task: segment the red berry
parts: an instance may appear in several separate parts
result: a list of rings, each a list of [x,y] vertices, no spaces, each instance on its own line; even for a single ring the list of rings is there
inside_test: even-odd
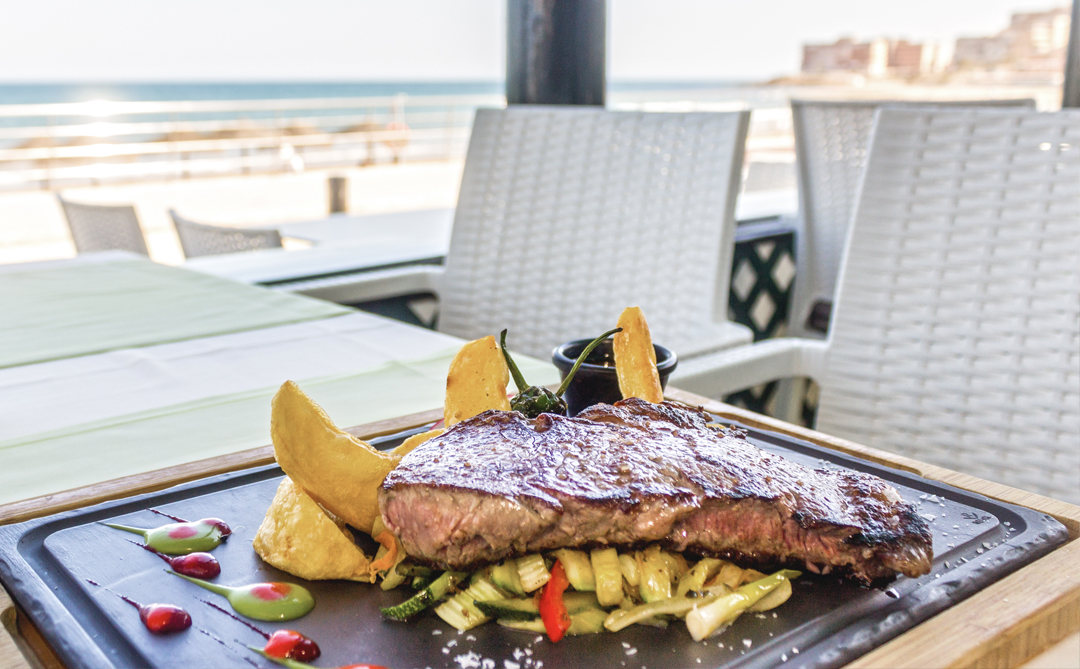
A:
[[[228,537],[232,532],[231,528],[221,519],[211,517],[202,519],[198,522],[211,525],[218,528],[221,533],[222,537]]]
[[[198,552],[169,559],[171,568],[178,573],[197,578],[210,579],[217,577],[221,571],[219,562],[210,553]]]
[[[166,604],[153,604],[141,607],[139,611],[142,622],[152,634],[164,634],[182,631],[192,626],[191,616],[181,608]]]
[[[302,662],[310,662],[318,658],[321,654],[321,650],[313,640],[297,632],[290,630],[278,630],[271,635],[263,651],[272,657],[293,659]]]

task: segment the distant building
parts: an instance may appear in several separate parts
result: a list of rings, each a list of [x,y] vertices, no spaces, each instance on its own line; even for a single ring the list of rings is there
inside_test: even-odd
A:
[[[916,43],[905,40],[889,40],[881,38],[862,42],[847,37],[830,44],[803,44],[802,73],[818,75],[836,72],[856,73],[870,77],[898,77],[907,78],[940,73],[949,70],[1005,70],[1023,72],[1062,73],[1070,31],[1070,6],[1044,11],[1012,14],[1009,27],[994,36],[958,38],[954,43]]]
[[[1043,12],[1021,13],[1012,15],[1009,27],[994,36],[961,38],[957,39],[953,62],[953,69],[982,70],[1002,69],[1018,71],[1059,72],[1063,71],[1070,30],[1070,7],[1062,7]]]
[[[803,46],[802,73],[821,74],[832,72],[853,72],[873,77],[894,76],[905,77],[942,71],[951,59],[951,51],[936,43],[917,44],[902,40],[877,39],[867,42],[856,42],[848,37],[831,44],[808,44]]]

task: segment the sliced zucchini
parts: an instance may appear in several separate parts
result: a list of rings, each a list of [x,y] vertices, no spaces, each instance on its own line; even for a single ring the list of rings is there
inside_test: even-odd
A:
[[[589,609],[584,611],[571,615],[571,625],[566,634],[571,636],[601,633],[604,629],[604,621],[608,614],[600,609]],[[543,634],[546,630],[541,619],[527,621],[519,621],[499,620],[498,624],[505,627]]]
[[[638,565],[637,561],[633,555],[627,554],[620,554],[618,557],[622,574],[627,583],[635,588],[639,587]]]
[[[672,594],[671,588],[672,582],[672,567],[664,557],[664,552],[655,545],[651,545],[645,550],[640,567],[640,597],[646,603],[671,598]]]
[[[684,596],[689,592],[699,592],[703,590],[706,582],[715,576],[720,570],[724,561],[713,558],[704,558],[694,565],[694,567],[685,573],[679,580],[676,593],[678,597]]]
[[[486,601],[474,601],[475,606],[486,615],[501,620],[523,621],[539,619],[539,609],[534,599],[515,598]]]
[[[590,559],[595,582],[595,589],[600,605],[605,607],[618,605],[623,599],[622,574],[617,551],[613,548],[591,550]]]
[[[596,586],[589,555],[583,551],[567,549],[558,549],[552,553],[562,564],[569,582],[574,589],[580,591],[595,591]]]
[[[524,595],[526,592],[522,583],[518,570],[517,561],[511,558],[491,568],[491,580],[498,587],[509,592],[519,595]]]
[[[460,572],[445,572],[428,586],[411,598],[396,606],[381,609],[383,616],[392,620],[405,621],[437,602],[445,596],[466,578],[467,574]]]
[[[455,595],[435,609],[435,613],[446,622],[456,629],[463,631],[473,628],[491,619],[476,606],[475,601],[488,601],[506,599],[507,594],[485,579],[478,577],[474,577],[471,584],[466,590]]]
[[[538,589],[548,582],[550,578],[550,573],[544,562],[543,557],[539,554],[531,554],[517,559],[517,567],[522,586],[526,593],[532,592]]]

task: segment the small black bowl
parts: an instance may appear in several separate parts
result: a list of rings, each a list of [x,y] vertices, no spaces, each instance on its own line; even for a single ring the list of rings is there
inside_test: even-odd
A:
[[[575,416],[586,408],[598,403],[613,403],[623,399],[619,387],[613,351],[613,340],[609,338],[601,343],[590,353],[577,372],[563,396],[568,406],[569,416]],[[579,355],[592,340],[588,339],[581,339],[568,342],[556,348],[553,353],[553,362],[560,372],[563,379],[567,376]],[[666,387],[667,379],[676,366],[678,361],[675,353],[664,347],[654,344],[661,387]]]

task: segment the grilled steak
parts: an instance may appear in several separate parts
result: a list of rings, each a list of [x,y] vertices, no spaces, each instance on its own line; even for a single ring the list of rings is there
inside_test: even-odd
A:
[[[708,413],[668,403],[658,405],[631,398],[614,405],[596,405],[574,418],[543,414],[533,422],[516,412],[489,411],[460,423],[410,452],[386,478],[378,496],[385,525],[400,538],[409,556],[445,568],[468,569],[507,557],[564,547],[635,546],[657,541],[672,549],[722,557],[764,566],[792,564],[822,573],[839,568],[865,581],[902,573],[914,577],[931,571],[931,537],[925,521],[882,479],[858,472],[813,470],[757,448],[738,430],[707,426]]]

